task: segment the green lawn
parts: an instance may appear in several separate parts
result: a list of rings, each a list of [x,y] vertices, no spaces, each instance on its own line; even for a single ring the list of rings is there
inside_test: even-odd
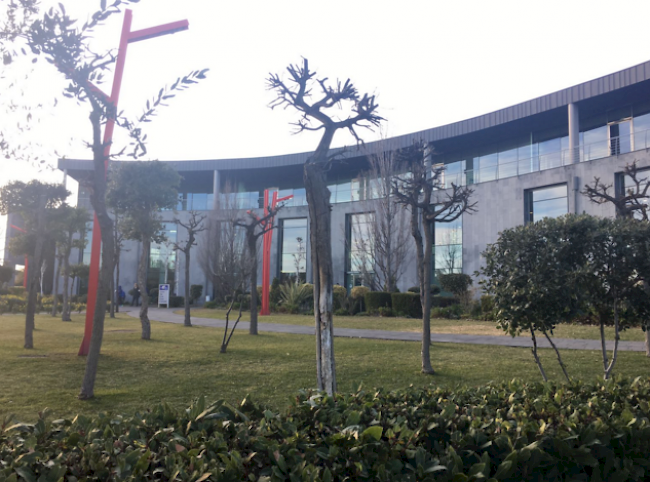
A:
[[[132,412],[162,401],[182,407],[201,394],[210,400],[225,399],[235,404],[249,393],[256,400],[277,408],[285,406],[296,389],[315,386],[314,338],[310,336],[267,334],[252,337],[245,332],[235,333],[227,354],[218,354],[222,330],[202,327],[185,328],[180,325],[152,322],[152,341],[141,341],[139,320],[120,314],[117,320],[107,320],[101,360],[96,385],[96,400],[83,402],[76,400],[86,361],[76,355],[83,332],[83,317],[77,314],[69,324],[42,314],[36,318],[35,350],[22,349],[24,318],[18,315],[0,315],[0,420],[8,414],[16,414],[20,420],[33,421],[38,411],[48,406],[55,417],[102,411]],[[450,386],[458,384],[478,385],[493,380],[508,380],[514,377],[539,379],[539,374],[528,349],[500,347],[436,344],[432,348],[432,362],[438,373],[433,377],[419,374],[419,343],[348,339],[335,339],[339,387],[341,391],[352,391],[361,383],[368,387],[401,388],[411,384],[424,386],[431,383]],[[602,366],[598,352],[563,351],[571,376],[584,379],[594,379],[602,374]],[[641,353],[620,353],[617,373],[633,376],[646,375],[650,372],[650,360]],[[550,378],[560,380],[560,374],[552,351],[540,350]]]
[[[396,331],[421,332],[421,320],[402,318],[388,318],[364,316],[336,316],[334,321],[335,327],[344,328],[374,329]],[[466,319],[462,320],[432,319],[431,324],[432,333],[480,335],[508,336],[493,322]],[[553,335],[557,338],[600,339],[599,329],[593,326],[571,325],[560,325]],[[271,315],[258,317],[259,322],[311,326],[314,322],[313,316],[284,314],[273,314]],[[192,316],[208,318],[225,319],[226,310],[200,309],[192,309]],[[621,340],[628,341],[644,341],[644,332],[638,328],[625,331],[621,333]],[[606,336],[612,340],[614,336],[613,328],[606,328]],[[241,317],[243,321],[249,321],[249,313],[244,312]],[[180,310],[174,312],[181,315],[184,311]],[[236,319],[237,313],[230,317]]]

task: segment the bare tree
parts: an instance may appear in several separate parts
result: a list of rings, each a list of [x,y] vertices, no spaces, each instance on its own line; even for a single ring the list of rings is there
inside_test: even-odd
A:
[[[419,144],[407,150],[406,154],[409,161],[409,175],[402,176],[393,182],[393,192],[398,202],[410,210],[411,218],[411,232],[416,246],[418,274],[423,320],[421,360],[423,373],[430,374],[434,373],[430,360],[430,327],[431,293],[433,231],[435,224],[454,221],[466,212],[471,213],[475,211],[476,203],[469,203],[473,190],[467,187],[452,185],[451,189],[444,190],[442,180],[444,173],[444,166],[431,167],[430,161],[425,153],[426,146]]]
[[[617,216],[625,218],[635,218],[645,222],[649,222],[650,196],[650,178],[644,175],[638,168],[637,161],[627,165],[623,168],[623,176],[631,181],[620,195],[616,193],[613,185],[603,183],[599,177],[595,177],[592,185],[586,184],[581,194],[585,195],[592,202],[598,204],[610,203],[614,205]],[[646,356],[650,358],[650,320],[646,320],[644,329]],[[646,292],[650,297],[650,279],[644,279],[644,287]]]
[[[310,234],[312,268],[314,275],[314,310],[316,330],[317,373],[318,387],[330,394],[336,391],[336,381],[333,339],[332,303],[333,299],[333,274],[331,250],[331,219],[330,192],[327,186],[327,171],[333,158],[329,150],[337,129],[347,129],[358,143],[363,143],[356,130],[360,127],[371,128],[379,125],[383,119],[377,114],[378,107],[374,96],[366,94],[361,95],[349,79],[344,82],[338,81],[333,85],[329,84],[327,78],[316,79],[316,72],[310,71],[306,58],[301,65],[290,65],[287,69],[289,80],[287,84],[276,74],[271,74],[267,80],[269,89],[274,90],[277,96],[270,107],[292,107],[300,113],[300,119],[296,122],[297,132],[323,130],[321,139],[316,149],[306,162],[304,168],[304,180],[312,229]],[[341,112],[343,104],[349,105],[349,113]]]
[[[234,224],[240,216],[236,201],[236,196],[232,193],[230,185],[225,187],[224,193],[220,195],[212,215],[208,222],[207,229],[203,235],[204,241],[200,244],[198,253],[200,264],[206,276],[211,282],[214,288],[216,300],[225,301],[240,285],[242,267],[247,266],[247,260],[248,256],[242,229]]]
[[[275,207],[268,206],[267,210],[267,214],[260,218],[252,211],[247,211],[247,217],[236,219],[235,225],[241,227],[245,230],[246,245],[248,252],[247,261],[250,280],[250,291],[251,295],[250,318],[249,333],[252,335],[258,335],[258,295],[257,291],[258,265],[258,255],[259,239],[266,233],[274,228],[273,222],[275,217],[283,206],[282,204]]]
[[[185,308],[184,326],[191,327],[190,308],[190,271],[191,251],[192,247],[197,245],[196,239],[198,234],[206,230],[207,226],[204,223],[206,216],[195,211],[190,211],[188,221],[184,222],[179,219],[175,219],[175,222],[186,230],[187,234],[187,239],[181,243],[175,242],[172,244],[173,248],[182,252],[185,254],[185,278],[184,282],[185,296],[184,308]]]

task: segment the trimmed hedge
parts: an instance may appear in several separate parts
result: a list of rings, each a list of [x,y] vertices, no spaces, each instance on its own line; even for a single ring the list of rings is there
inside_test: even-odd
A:
[[[287,411],[280,414],[246,400],[237,408],[220,401],[208,406],[201,398],[186,410],[175,410],[165,403],[129,417],[112,414],[51,421],[42,416],[36,424],[17,424],[0,428],[0,481],[29,480],[57,480],[118,481],[134,480],[219,481],[235,480],[268,481],[478,481],[647,481],[650,476],[650,431],[649,414],[650,378],[619,382],[564,385],[512,382],[473,389],[411,388],[405,391],[360,390],[355,394],[332,397],[312,392],[300,391]]]
[[[422,318],[422,308],[419,294],[408,292],[404,293],[391,293],[392,301],[392,306],[393,312],[399,316],[401,315],[413,318]]]
[[[392,307],[392,302],[391,293],[387,292],[369,292],[364,295],[364,299],[367,312],[372,313],[377,313],[381,307]]]
[[[431,307],[434,308],[438,307],[443,308],[451,306],[460,302],[456,298],[448,296],[440,296],[436,295],[431,297]]]

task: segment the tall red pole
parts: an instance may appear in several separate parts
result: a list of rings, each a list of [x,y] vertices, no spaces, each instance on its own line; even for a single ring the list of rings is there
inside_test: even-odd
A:
[[[113,104],[116,115],[128,44],[187,29],[188,25],[187,20],[180,21],[133,32],[131,31],[132,11],[127,9],[124,17],[111,93],[109,100]],[[97,291],[99,278],[101,243],[101,234],[97,216],[94,215],[88,290],[87,307],[85,323],[84,337],[78,353],[80,357],[88,354],[93,325],[93,320],[97,302]],[[104,167],[106,176],[110,154],[115,123],[115,118],[111,115],[106,124],[103,142],[105,147],[103,152],[105,160]]]

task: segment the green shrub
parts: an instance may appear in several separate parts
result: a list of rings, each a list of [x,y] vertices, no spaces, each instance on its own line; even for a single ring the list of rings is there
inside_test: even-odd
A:
[[[279,278],[275,277],[272,282],[270,287],[269,294],[269,303],[271,304],[278,305],[281,300],[281,292],[280,288],[281,284]]]
[[[379,316],[382,317],[394,317],[394,313],[391,307],[381,306],[383,307],[379,307],[378,312]]]
[[[333,285],[333,308],[335,311],[344,308],[346,308],[345,303],[346,298],[347,300],[347,292],[346,288],[340,285]]]
[[[193,303],[199,299],[202,295],[203,289],[203,285],[198,285],[194,284],[190,286],[190,303]]]
[[[365,297],[365,294],[370,292],[369,288],[365,286],[356,286],[352,288],[350,294],[350,298],[353,302],[353,314],[366,310],[364,301]]]
[[[494,320],[494,300],[492,296],[488,295],[483,295],[480,299],[480,306],[483,319],[489,321]]]
[[[203,308],[210,309],[216,309],[220,307],[219,303],[215,300],[212,300],[205,303],[204,302]]]
[[[303,284],[299,284],[292,282],[280,286],[281,298],[280,304],[286,308],[287,312],[292,313],[298,313],[306,302],[310,293],[308,288]]]
[[[9,294],[17,296],[25,296],[27,295],[26,290],[24,287],[20,286],[14,286],[12,287],[8,287]]]
[[[420,299],[420,295],[418,294],[406,292],[407,293],[392,293],[391,295],[393,312],[397,314],[412,318],[422,318],[422,311]]]
[[[170,295],[169,300],[169,304],[170,308],[172,308],[183,307],[185,302],[185,298],[182,296]]]
[[[469,288],[473,283],[471,276],[463,273],[451,273],[447,274],[442,274],[438,275],[442,289],[451,293],[458,299],[461,299],[467,296]]]
[[[367,312],[372,313],[377,313],[381,307],[392,307],[392,302],[391,293],[387,292],[369,292],[365,294],[364,299]]]
[[[441,308],[437,307],[432,309],[431,316],[435,318],[456,319],[456,320],[461,318],[463,314],[462,306],[458,304],[454,304],[449,306]]]
[[[439,286],[437,285],[432,284],[431,286],[430,284],[430,291],[432,296],[439,294],[441,290]],[[420,294],[420,287],[418,286],[414,286],[407,289],[408,292],[416,293]]]
[[[453,297],[436,295],[437,296],[432,296],[431,301],[431,307],[446,307],[450,306],[454,304],[458,304],[458,300]]]
[[[237,408],[221,401],[208,405],[202,397],[183,411],[164,403],[130,416],[102,413],[93,417],[80,415],[72,420],[48,420],[45,411],[36,424],[6,423],[0,433],[0,480],[171,480],[188,481],[205,480],[418,481],[627,481],[638,482],[650,480],[650,436],[648,427],[650,378],[631,381],[619,380],[613,383],[558,385],[515,381],[476,388],[413,388],[393,392],[371,389],[332,397],[310,391],[298,392],[287,410],[278,413],[245,399]]]

